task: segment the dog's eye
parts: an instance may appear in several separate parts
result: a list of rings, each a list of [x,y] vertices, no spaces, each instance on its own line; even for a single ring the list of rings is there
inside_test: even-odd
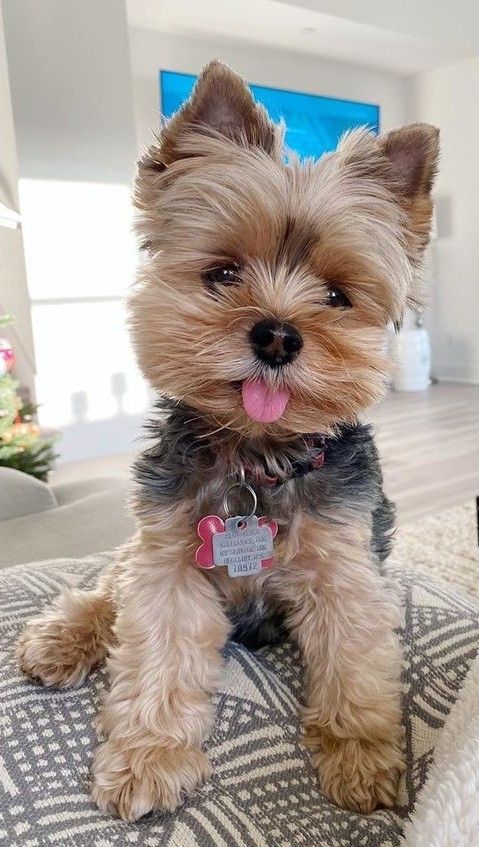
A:
[[[335,286],[329,286],[327,294],[328,298],[327,302],[329,306],[334,307],[342,307],[344,308],[351,307],[351,302],[347,296],[339,287]]]
[[[203,276],[203,278],[207,285],[237,285],[240,281],[240,267],[236,262],[228,265],[214,267],[208,270]]]

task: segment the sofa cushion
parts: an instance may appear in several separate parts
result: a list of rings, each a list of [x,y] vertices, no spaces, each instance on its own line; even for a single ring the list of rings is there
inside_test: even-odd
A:
[[[392,573],[404,604],[403,640],[404,644],[404,721],[407,770],[401,782],[397,808],[365,816],[341,810],[321,794],[309,754],[302,744],[298,712],[302,689],[302,673],[296,648],[288,643],[253,654],[235,643],[228,644],[223,682],[216,699],[217,717],[207,748],[213,764],[213,777],[175,813],[163,816],[155,813],[132,825],[99,813],[88,794],[89,771],[96,739],[93,722],[106,681],[106,670],[100,667],[81,688],[65,691],[42,688],[23,679],[16,668],[11,645],[26,620],[41,609],[64,585],[93,586],[99,572],[111,562],[111,555],[98,555],[81,560],[70,559],[13,568],[0,573],[1,641],[5,659],[0,664],[3,745],[0,760],[1,779],[5,790],[0,805],[0,842],[27,847],[69,844],[79,847],[113,847],[131,844],[171,847],[235,847],[297,847],[314,844],[332,847],[399,845],[404,822],[426,778],[434,746],[479,645],[479,610],[475,605],[417,573]]]
[[[111,549],[125,542],[134,532],[135,528],[126,506],[129,490],[129,483],[123,479],[107,478],[77,483],[70,483],[55,487],[54,508],[0,521],[0,569],[23,563],[61,556],[80,557],[93,553]]]
[[[55,496],[51,488],[45,483],[28,474],[10,468],[0,467],[0,521],[23,516],[37,512],[41,512],[55,507],[57,503]]]

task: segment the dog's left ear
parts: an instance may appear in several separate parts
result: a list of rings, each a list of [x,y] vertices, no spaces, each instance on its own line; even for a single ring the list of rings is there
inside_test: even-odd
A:
[[[424,123],[414,123],[392,131],[379,138],[378,143],[380,152],[388,160],[389,168],[385,175],[388,186],[393,192],[407,215],[411,236],[410,241],[411,259],[419,259],[429,240],[432,214],[431,190],[437,170],[439,154],[439,129]]]

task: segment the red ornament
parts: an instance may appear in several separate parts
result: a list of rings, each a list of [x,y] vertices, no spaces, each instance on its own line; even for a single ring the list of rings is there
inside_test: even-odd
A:
[[[4,337],[0,337],[0,358],[4,362],[4,367],[7,372],[12,370],[15,362],[15,356],[13,348],[8,340]]]

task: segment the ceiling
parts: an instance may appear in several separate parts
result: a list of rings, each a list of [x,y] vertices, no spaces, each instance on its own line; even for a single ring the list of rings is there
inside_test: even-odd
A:
[[[380,68],[404,75],[443,65],[479,54],[479,4],[474,0],[365,0],[360,3],[355,0],[127,0],[129,22],[132,26],[192,37],[211,37],[279,48],[345,61],[365,66]]]

